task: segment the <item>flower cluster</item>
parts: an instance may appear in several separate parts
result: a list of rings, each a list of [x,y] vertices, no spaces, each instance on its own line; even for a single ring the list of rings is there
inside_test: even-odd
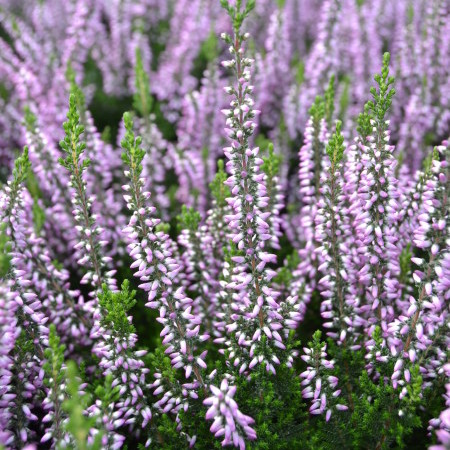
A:
[[[274,366],[280,362],[275,349],[286,349],[282,336],[279,331],[283,329],[281,306],[277,301],[279,294],[269,286],[270,279],[276,274],[267,265],[276,262],[276,256],[265,249],[266,242],[273,239],[269,223],[272,212],[269,203],[264,172],[259,172],[264,161],[259,157],[259,147],[251,148],[249,141],[256,127],[255,118],[260,112],[253,108],[254,102],[251,96],[254,87],[250,84],[250,68],[253,61],[244,55],[244,44],[249,34],[242,34],[241,29],[242,18],[249,14],[255,3],[249,2],[242,12],[227,4],[226,7],[233,21],[234,36],[223,35],[233,59],[222,63],[225,67],[233,69],[236,77],[236,84],[225,88],[226,92],[233,97],[229,109],[223,111],[227,119],[227,133],[232,146],[223,149],[228,160],[227,167],[232,174],[226,181],[232,195],[227,201],[233,212],[225,216],[225,220],[230,230],[230,238],[243,255],[234,257],[234,262],[243,265],[243,269],[232,280],[228,287],[238,291],[239,303],[234,309],[240,310],[238,314],[231,315],[233,322],[227,325],[227,331],[235,333],[239,346],[231,351],[232,355],[240,351],[248,352],[252,359],[248,365],[250,369],[259,364],[265,364],[268,371],[276,372]],[[298,315],[295,311],[295,302],[293,302],[291,316],[293,326]],[[271,341],[272,352],[263,342],[267,339]],[[240,317],[246,319],[240,323],[236,320]]]
[[[129,114],[125,114],[124,119],[127,132],[122,143],[124,150],[123,159],[128,168],[124,175],[129,179],[129,183],[123,186],[125,193],[124,198],[133,214],[128,225],[123,231],[128,234],[131,242],[129,245],[130,255],[134,260],[130,267],[139,269],[133,274],[141,279],[142,283],[138,286],[148,292],[148,301],[145,306],[159,310],[159,322],[164,325],[161,335],[164,339],[162,343],[167,345],[173,363],[176,368],[184,367],[186,378],[190,377],[193,372],[198,383],[203,384],[201,372],[206,366],[204,359],[206,352],[194,357],[198,343],[204,341],[210,337],[206,334],[200,334],[200,328],[201,318],[192,313],[193,301],[185,295],[181,286],[177,290],[173,289],[173,282],[181,268],[172,255],[169,236],[162,231],[158,231],[159,219],[151,217],[156,209],[152,206],[148,206],[149,192],[143,190],[144,181],[140,176],[142,172],[142,163],[145,153],[140,147],[142,140],[134,137],[132,120]]]
[[[93,313],[94,321],[91,335],[96,341],[93,351],[99,359],[99,366],[104,376],[111,376],[111,386],[120,397],[106,406],[102,402],[93,405],[88,411],[93,416],[101,414],[103,408],[107,410],[110,416],[108,421],[105,425],[109,435],[108,439],[119,449],[122,445],[126,437],[117,435],[114,431],[124,426],[135,427],[139,425],[144,429],[153,415],[147,403],[146,396],[147,389],[146,376],[149,370],[145,367],[142,357],[146,354],[145,350],[134,350],[137,339],[131,320],[127,313],[135,303],[135,291],[129,292],[129,283],[125,281],[120,292],[114,294],[103,285],[103,291],[99,296],[99,308]]]
[[[98,239],[103,230],[95,223],[95,216],[91,213],[92,199],[88,197],[86,189],[86,182],[83,178],[83,172],[90,166],[90,160],[82,157],[87,144],[79,139],[84,132],[84,127],[79,123],[80,119],[76,103],[78,99],[74,93],[70,95],[68,121],[64,123],[65,137],[59,144],[66,154],[66,158],[60,158],[60,164],[70,172],[70,180],[68,187],[72,189],[72,197],[73,213],[76,224],[76,229],[79,233],[78,242],[74,247],[79,253],[78,264],[89,268],[81,281],[82,284],[92,284],[94,292],[100,290],[104,281],[110,288],[115,289],[115,282],[112,277],[116,270],[105,272],[106,265],[111,259],[102,255],[101,248],[105,246],[107,242]]]
[[[439,428],[436,432],[437,437],[440,445],[431,446],[429,450],[445,450],[449,446],[450,442],[450,385],[448,382],[446,385],[445,404],[447,408],[441,413],[438,419],[432,419],[430,422],[430,426]],[[446,375],[448,378],[450,375],[450,368],[448,363],[445,367]]]
[[[16,395],[13,391],[13,387],[12,383],[14,360],[12,354],[14,348],[21,331],[15,316],[15,303],[11,300],[15,293],[11,291],[9,286],[1,285],[0,291],[2,297],[0,301],[1,314],[0,319],[2,334],[0,341],[1,345],[0,362],[0,396],[1,400],[0,405],[0,426],[2,431],[0,433],[0,443],[3,445],[11,445],[14,441],[14,435],[9,426],[14,408],[14,402]]]
[[[309,346],[303,349],[305,354],[300,357],[308,364],[307,370],[300,374],[300,377],[304,379],[301,384],[306,387],[302,391],[302,396],[307,399],[312,399],[312,404],[309,410],[314,415],[325,413],[326,421],[329,421],[333,410],[344,411],[348,409],[346,405],[338,402],[341,389],[336,389],[338,384],[338,378],[332,374],[334,366],[332,361],[327,360],[326,344],[320,341],[321,335],[320,330],[313,335],[313,341],[309,343]]]
[[[208,420],[215,419],[210,429],[213,434],[217,437],[224,437],[222,444],[224,446],[232,444],[236,447],[245,448],[245,443],[242,435],[244,432],[248,440],[252,440],[256,439],[256,431],[250,426],[255,422],[252,418],[243,414],[238,408],[237,404],[233,398],[236,392],[236,386],[229,386],[228,381],[225,377],[221,382],[220,389],[213,385],[210,385],[212,396],[205,399],[203,403],[209,407],[204,418]]]

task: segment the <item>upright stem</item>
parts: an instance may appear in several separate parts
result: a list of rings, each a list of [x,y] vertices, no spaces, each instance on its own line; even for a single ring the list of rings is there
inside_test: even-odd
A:
[[[79,169],[76,151],[76,142],[72,137],[72,157],[74,172],[74,179],[79,199],[81,203],[83,218],[86,229],[90,230],[91,226],[89,208],[87,204],[86,193],[83,184],[84,183]],[[96,276],[95,282],[97,289],[101,289],[103,282],[100,262],[99,262],[97,253],[95,250],[95,243],[91,232],[88,237],[90,259]]]

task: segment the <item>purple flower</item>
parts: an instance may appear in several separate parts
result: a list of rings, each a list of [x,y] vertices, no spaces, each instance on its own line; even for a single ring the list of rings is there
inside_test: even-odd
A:
[[[14,442],[14,431],[12,425],[12,421],[14,416],[16,392],[13,382],[13,369],[15,356],[14,351],[15,343],[21,332],[21,329],[15,316],[16,312],[17,306],[13,299],[17,294],[12,291],[10,285],[1,283],[0,288],[0,327],[1,331],[0,340],[0,444],[4,446],[12,446]]]
[[[122,144],[125,150],[124,157],[130,169],[125,172],[125,176],[130,179],[130,184],[122,186],[125,192],[124,198],[128,208],[132,213],[128,226],[124,230],[130,241],[128,248],[133,261],[131,268],[136,270],[135,275],[143,282],[138,286],[149,294],[146,306],[160,311],[158,321],[164,326],[161,335],[164,344],[175,368],[184,368],[186,378],[190,378],[192,373],[199,383],[203,384],[202,372],[206,366],[205,359],[206,353],[195,355],[197,345],[209,338],[209,334],[202,334],[200,330],[201,318],[194,314],[192,300],[186,296],[182,287],[176,287],[176,278],[181,269],[180,265],[172,256],[172,245],[169,236],[158,228],[160,220],[152,217],[156,208],[147,204],[151,194],[143,189],[146,180],[140,177],[142,169],[141,162],[144,156],[143,150],[139,148],[141,138],[135,139],[132,129],[133,125],[129,115],[125,115],[124,119],[127,132]]]
[[[255,422],[252,418],[241,413],[236,402],[233,398],[236,392],[236,387],[228,385],[228,381],[225,377],[221,382],[220,389],[213,385],[209,386],[210,390],[213,395],[204,400],[203,404],[209,406],[205,416],[206,420],[214,420],[210,430],[216,437],[223,437],[222,446],[232,445],[241,449],[245,449],[245,445],[244,436],[250,440],[256,439],[256,431],[250,426]]]
[[[349,408],[345,405],[337,402],[341,391],[340,389],[336,389],[338,384],[338,378],[331,373],[334,368],[333,361],[327,360],[326,344],[320,342],[321,333],[318,330],[313,337],[313,341],[309,343],[308,347],[303,348],[304,353],[301,357],[308,365],[306,370],[299,375],[302,380],[301,384],[303,388],[302,393],[303,398],[310,399],[312,403],[309,412],[314,415],[326,414],[326,422],[330,419],[333,410],[343,411]]]

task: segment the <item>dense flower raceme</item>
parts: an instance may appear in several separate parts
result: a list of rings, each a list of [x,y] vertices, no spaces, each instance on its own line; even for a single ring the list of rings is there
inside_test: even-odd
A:
[[[242,436],[242,431],[246,434],[247,438],[251,440],[256,439],[256,431],[250,426],[255,422],[252,418],[243,414],[238,408],[237,404],[233,398],[236,392],[236,386],[230,386],[226,378],[221,381],[220,389],[213,385],[210,386],[212,396],[205,399],[203,403],[209,407],[206,413],[205,418],[209,420],[213,419],[214,421],[210,429],[213,434],[217,437],[224,437],[222,444],[224,446],[232,444],[241,449],[245,449],[245,442]]]
[[[120,293],[111,293],[104,285],[103,292],[99,296],[100,307],[94,313],[94,322],[91,336],[97,340],[92,351],[99,357],[99,364],[104,376],[112,376],[111,387],[117,389],[119,397],[115,402],[107,406],[107,412],[104,411],[105,407],[101,402],[97,402],[88,409],[88,414],[96,416],[104,416],[103,421],[108,432],[103,438],[104,445],[111,445],[111,448],[118,448],[122,447],[125,437],[114,432],[124,426],[131,428],[138,426],[145,428],[153,415],[147,403],[146,396],[148,389],[145,377],[149,370],[145,367],[141,358],[146,354],[145,350],[134,350],[137,338],[131,323],[131,317],[127,316],[127,311],[133,306],[135,293],[129,291],[128,283],[125,282]]]
[[[450,160],[448,97],[448,7],[443,0],[398,1],[234,0],[182,2],[147,0],[113,2],[86,0],[37,2],[1,0],[0,13],[0,169],[0,447],[14,448],[215,448],[221,446],[285,449],[371,448],[379,450],[412,444],[442,450],[449,446],[450,248],[449,224]],[[13,164],[16,148],[25,144],[25,151]]]
[[[0,319],[1,323],[2,335],[0,339],[0,399],[1,397],[0,408],[0,442],[3,445],[12,445],[14,441],[14,435],[9,425],[13,415],[16,394],[14,393],[12,384],[14,359],[13,350],[17,340],[21,332],[15,313],[16,313],[15,303],[12,299],[15,294],[7,284],[0,287],[1,297],[0,304],[1,312]]]
[[[12,264],[16,273],[16,279],[6,283],[4,287],[3,309],[6,321],[11,313],[16,330],[12,334],[8,322],[2,320],[2,329],[12,342],[5,342],[7,353],[2,355],[5,364],[2,368],[2,380],[7,382],[2,390],[1,416],[4,423],[4,430],[2,436],[2,444],[16,446],[21,442],[25,443],[35,437],[29,423],[37,420],[37,416],[32,412],[33,404],[38,392],[42,389],[43,371],[38,361],[43,358],[43,350],[48,344],[48,318],[44,312],[42,301],[34,291],[33,274],[26,263],[27,257],[37,257],[41,255],[32,255],[33,234],[29,240],[28,234],[30,230],[25,227],[29,224],[27,211],[23,210],[24,202],[23,182],[29,167],[28,153],[26,148],[24,154],[16,161],[12,177],[1,197],[2,222],[12,239],[10,255]],[[30,249],[20,249],[20,244],[28,245]],[[12,423],[17,423],[16,428],[11,428]],[[30,345],[26,345],[26,339],[30,339]]]
[[[440,414],[439,418],[430,420],[430,428],[439,428],[436,432],[438,439],[440,445],[431,446],[429,450],[444,450],[449,447],[450,441],[450,383],[447,383],[446,386],[445,401],[446,409]],[[450,377],[450,367],[448,362],[444,368],[447,377]]]
[[[230,237],[243,256],[234,256],[234,261],[245,266],[244,270],[230,282],[229,287],[238,291],[241,305],[236,305],[241,311],[241,316],[248,320],[240,327],[237,314],[232,314],[231,319],[236,321],[227,326],[228,332],[235,332],[239,347],[230,350],[239,362],[238,352],[248,352],[252,358],[248,367],[252,368],[258,364],[267,364],[266,368],[275,374],[275,365],[281,363],[274,349],[286,349],[281,331],[285,323],[294,328],[300,316],[298,312],[298,302],[288,300],[277,303],[278,293],[269,286],[270,279],[276,274],[265,265],[276,262],[276,256],[265,249],[265,243],[273,238],[268,221],[273,211],[268,208],[269,203],[264,173],[260,169],[264,161],[258,156],[259,148],[251,148],[249,141],[256,127],[254,119],[260,112],[252,107],[254,103],[251,97],[253,87],[250,83],[250,67],[253,61],[244,55],[244,43],[248,36],[235,26],[233,36],[223,35],[225,42],[230,45],[229,49],[233,59],[223,62],[224,66],[234,69],[237,83],[224,89],[233,99],[230,103],[231,109],[222,111],[227,118],[227,132],[231,145],[223,150],[228,160],[227,167],[231,174],[226,183],[229,187],[232,195],[227,201],[233,212],[224,217],[230,229]],[[262,348],[263,335],[271,341],[272,349]],[[231,16],[234,10],[230,7]]]
[[[112,259],[103,255],[101,249],[108,243],[99,239],[102,229],[96,224],[96,217],[92,213],[92,207],[93,199],[88,196],[86,188],[87,184],[82,175],[90,164],[90,160],[83,155],[87,146],[85,142],[80,139],[85,130],[84,126],[80,124],[80,117],[76,106],[77,98],[76,94],[72,93],[70,99],[68,121],[63,124],[66,134],[64,140],[60,141],[60,146],[66,154],[65,158],[60,159],[60,164],[70,172],[70,179],[68,186],[71,190],[71,199],[73,207],[73,213],[78,233],[78,242],[75,246],[78,258],[77,263],[88,268],[80,283],[84,284],[90,284],[92,289],[89,295],[93,296],[99,291],[104,281],[111,289],[116,290],[116,283],[112,277],[116,271],[106,271],[106,264]]]
[[[201,318],[192,314],[193,301],[186,296],[181,286],[175,291],[173,285],[176,277],[181,268],[177,262],[172,256],[169,236],[162,231],[158,231],[157,227],[161,220],[152,217],[156,208],[147,205],[151,194],[143,189],[145,181],[140,177],[142,170],[142,160],[145,153],[140,147],[141,138],[135,139],[132,128],[132,118],[126,114],[125,119],[126,134],[122,144],[125,151],[123,158],[128,167],[125,174],[129,179],[129,184],[123,186],[125,193],[124,198],[133,214],[128,225],[124,230],[128,235],[130,239],[129,249],[134,261],[130,267],[139,269],[134,274],[142,280],[141,288],[148,292],[148,301],[145,306],[159,309],[160,318],[157,320],[165,326],[160,334],[164,337],[163,343],[167,345],[174,367],[183,367],[187,379],[193,372],[198,383],[203,384],[201,372],[206,366],[204,360],[206,352],[194,357],[197,343],[208,339],[209,335],[200,333]]]
[[[303,380],[301,384],[306,387],[302,391],[302,396],[307,399],[312,399],[312,404],[310,408],[311,414],[325,414],[327,422],[329,421],[333,410],[347,410],[349,407],[344,404],[338,403],[341,390],[337,388],[338,382],[338,378],[332,375],[332,371],[334,366],[332,361],[327,360],[326,345],[320,342],[320,332],[316,332],[313,342],[309,343],[309,347],[303,349],[305,354],[301,357],[308,365],[307,370],[299,375]]]

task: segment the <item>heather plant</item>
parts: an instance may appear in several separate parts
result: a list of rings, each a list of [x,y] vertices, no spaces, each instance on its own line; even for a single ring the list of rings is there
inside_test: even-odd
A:
[[[405,2],[316,0],[124,1],[27,2],[2,0],[0,10],[0,138],[0,449],[107,449],[132,448],[347,449],[450,449],[450,237],[449,230],[450,154],[448,44],[448,6],[441,0]]]

